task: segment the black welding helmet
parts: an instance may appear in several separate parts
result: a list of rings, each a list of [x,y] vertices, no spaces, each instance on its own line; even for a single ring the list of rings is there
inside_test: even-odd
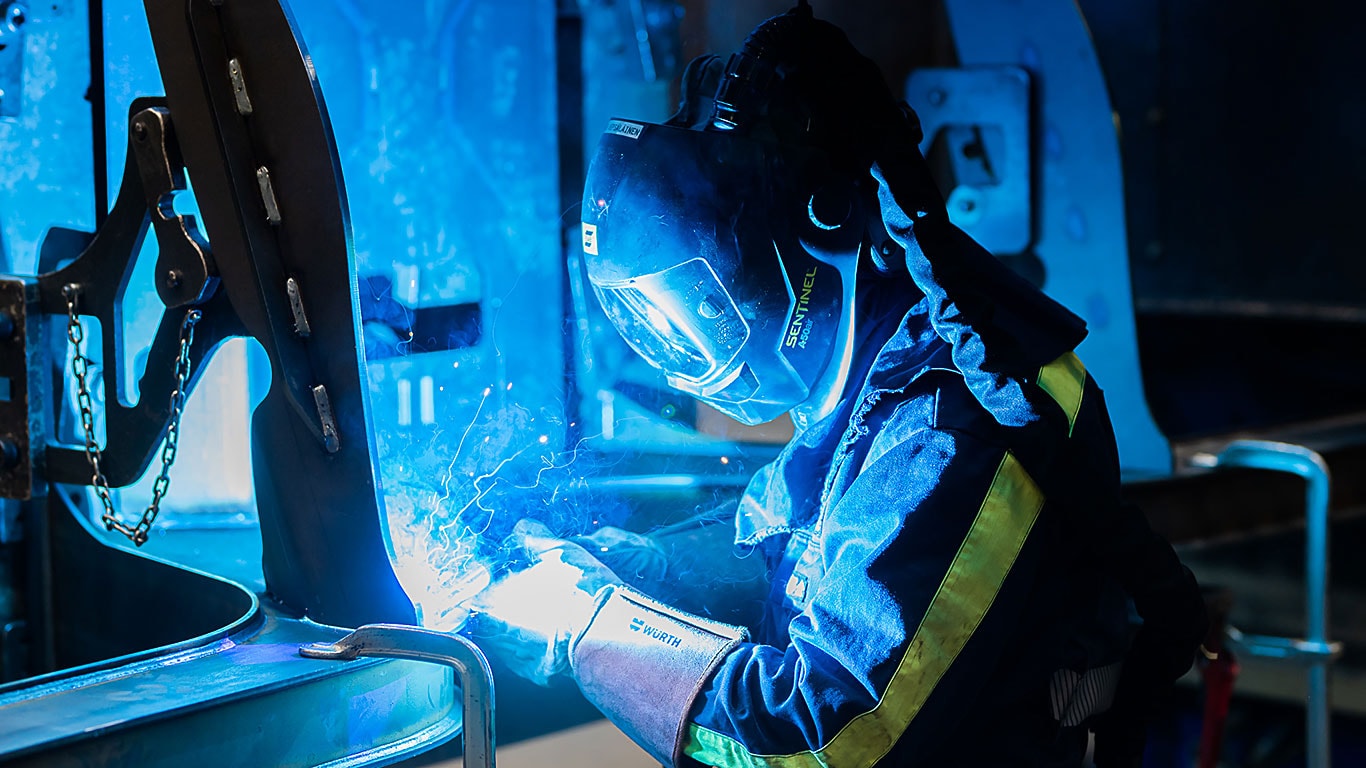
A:
[[[609,319],[632,349],[665,374],[670,385],[706,402],[743,423],[754,424],[773,419],[816,395],[830,367],[847,364],[856,263],[866,229],[868,202],[858,183],[843,178],[819,150],[727,132],[613,119],[603,135],[587,174],[582,212],[583,251],[589,280]]]

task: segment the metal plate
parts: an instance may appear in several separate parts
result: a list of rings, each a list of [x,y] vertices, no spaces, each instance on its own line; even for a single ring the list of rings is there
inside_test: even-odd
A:
[[[1000,66],[965,69],[920,69],[912,73],[906,87],[908,101],[916,108],[925,137],[922,147],[945,197],[950,219],[992,253],[999,254],[1022,254],[1032,242],[1030,88],[1029,73],[1017,66]]]

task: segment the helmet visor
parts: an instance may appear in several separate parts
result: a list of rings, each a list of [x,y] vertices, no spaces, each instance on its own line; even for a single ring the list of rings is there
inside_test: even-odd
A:
[[[584,265],[608,319],[634,351],[665,375],[670,386],[704,400],[747,424],[774,418],[807,398],[833,355],[852,273],[808,251],[801,239],[815,185],[828,174],[825,158],[811,151],[718,132],[690,130],[673,126],[612,120],[600,143],[586,177],[582,219]]]
[[[724,287],[715,271],[704,258],[696,258],[658,272],[611,283],[593,283],[594,289],[609,319],[632,349],[657,368],[702,390],[722,375],[749,338],[750,330],[728,290]]]

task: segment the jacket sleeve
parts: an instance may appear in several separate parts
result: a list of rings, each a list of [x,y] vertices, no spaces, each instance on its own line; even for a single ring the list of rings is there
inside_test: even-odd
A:
[[[822,522],[825,574],[803,611],[791,621],[787,647],[744,643],[728,652],[702,687],[683,737],[682,754],[701,764],[731,768],[739,766],[872,766],[900,741],[914,753],[936,747],[936,738],[966,714],[1011,636],[1036,569],[1044,535],[1042,492],[1013,454],[992,443],[962,432],[924,428],[872,462]]]

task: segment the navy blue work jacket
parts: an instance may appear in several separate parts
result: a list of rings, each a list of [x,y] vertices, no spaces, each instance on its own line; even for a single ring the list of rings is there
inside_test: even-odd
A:
[[[862,351],[837,412],[800,433],[749,485],[737,517],[737,542],[770,555],[773,593],[754,639],[730,652],[698,693],[682,753],[702,765],[861,768],[872,766],[1075,766],[1081,764],[1086,730],[1062,716],[1082,690],[1058,689],[1058,679],[1070,680],[1122,658],[1127,639],[1127,600],[1107,571],[1104,536],[1119,508],[1118,459],[1101,392],[1072,349],[1085,334],[1081,322],[1034,290],[999,272],[975,243],[948,225],[912,240],[910,206],[890,197],[888,180],[880,176],[889,231],[907,246],[910,272],[926,296],[906,312],[906,300],[872,293],[861,298]],[[956,260],[947,271],[919,249],[930,237]],[[976,258],[975,277],[960,272]]]

